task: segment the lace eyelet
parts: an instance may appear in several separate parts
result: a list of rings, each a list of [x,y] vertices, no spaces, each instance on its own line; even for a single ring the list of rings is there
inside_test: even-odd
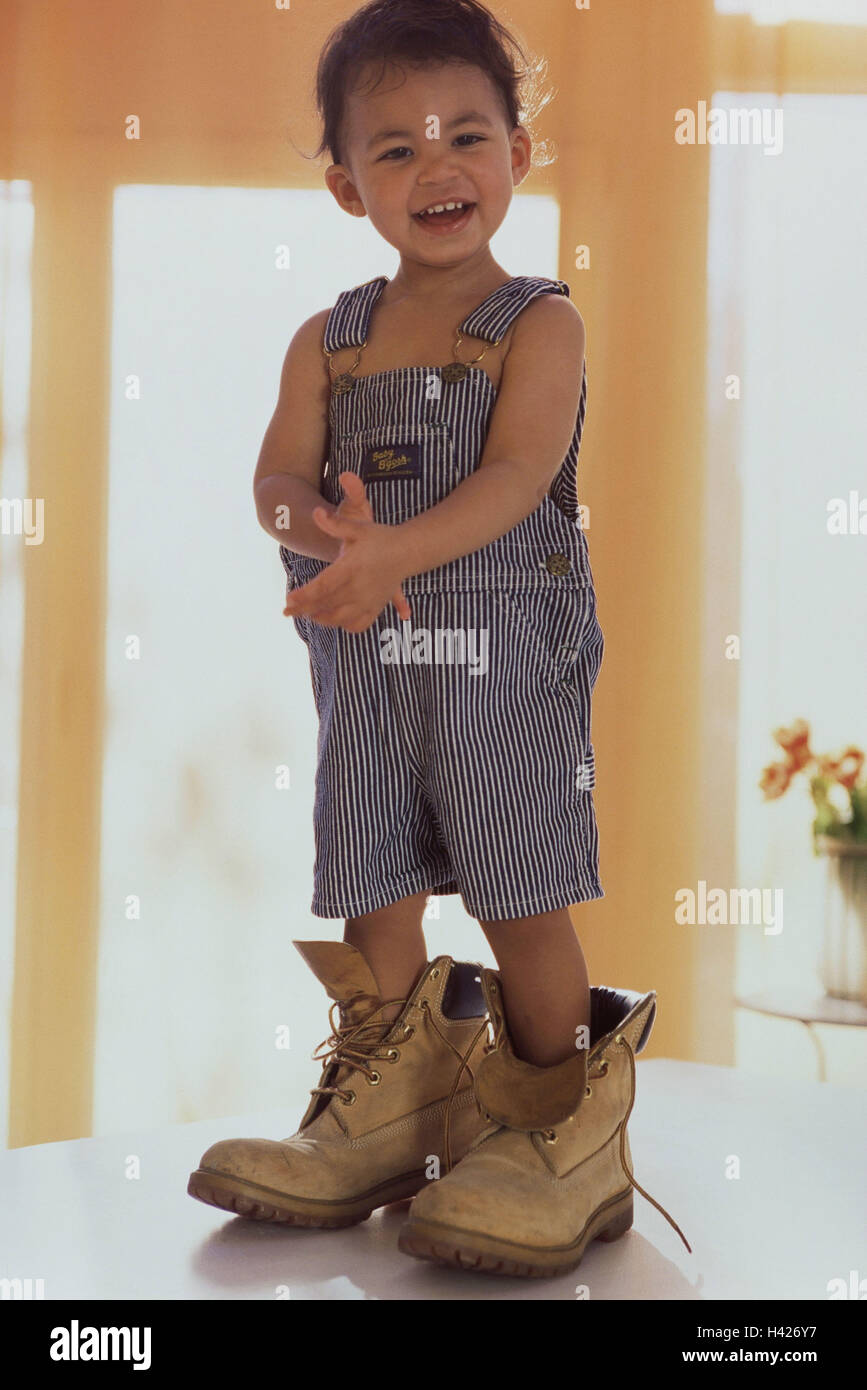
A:
[[[400,1059],[400,1051],[396,1048],[390,1048],[386,1055],[386,1060],[392,1063],[397,1063]]]
[[[343,1104],[349,1106],[355,1104],[357,1097],[355,1091],[350,1090],[343,1094],[340,1098]]]
[[[367,1077],[368,1084],[373,1085],[378,1085],[381,1081],[382,1077],[380,1072],[373,1070]]]
[[[429,1011],[430,1007],[429,1001],[426,999],[422,999],[420,1005],[421,1011]]]
[[[604,1059],[601,1064],[600,1070],[597,1075],[601,1077],[607,1075],[609,1068],[609,1063],[608,1059]]]
[[[542,1133],[544,1143],[552,1144],[558,1142],[559,1137],[554,1130],[544,1130]]]
[[[440,968],[436,966],[430,973],[430,978],[433,980],[438,978],[440,974]]]
[[[588,1084],[585,1090],[585,1097],[590,1098],[592,1095],[592,1087]]]
[[[414,1025],[406,1025],[404,1032],[404,1039],[407,1040],[411,1038],[414,1034],[416,1030]]]

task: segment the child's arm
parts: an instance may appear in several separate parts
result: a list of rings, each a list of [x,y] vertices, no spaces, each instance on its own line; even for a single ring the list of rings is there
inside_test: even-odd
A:
[[[480,466],[442,501],[426,511],[397,525],[371,525],[320,513],[323,531],[345,542],[346,549],[330,567],[289,596],[285,612],[358,633],[369,628],[403,580],[480,549],[513,528],[540,505],[572,442],[580,400],[585,338],[583,320],[569,300],[547,295],[531,303],[518,318],[504,366],[497,400]]]
[[[327,364],[321,350],[323,334],[330,310],[324,310],[304,322],[295,334],[286,353],[282,369],[277,406],[264,436],[254,476],[254,498],[259,522],[270,535],[295,552],[332,562],[340,551],[341,541],[325,533],[312,518],[312,508],[319,506],[331,515],[337,508],[325,501],[320,491],[322,470],[329,443],[328,411],[330,388]],[[278,526],[278,509],[289,507],[289,528]]]
[[[438,504],[393,528],[396,565],[402,578],[425,572],[483,547],[512,529],[540,505],[572,442],[580,399],[586,334],[581,316],[569,298],[547,294],[536,299],[516,320],[513,340],[505,360],[498,397],[479,468]]]

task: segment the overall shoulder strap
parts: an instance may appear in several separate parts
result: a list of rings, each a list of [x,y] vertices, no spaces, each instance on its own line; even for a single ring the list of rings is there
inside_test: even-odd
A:
[[[497,289],[462,322],[459,332],[494,343],[500,342],[514,319],[537,295],[553,293],[570,296],[569,286],[565,281],[546,278],[521,276],[514,278]]]
[[[380,276],[340,293],[328,317],[323,338],[323,348],[330,352],[349,346],[359,347],[365,340],[371,309],[388,280],[387,276]]]

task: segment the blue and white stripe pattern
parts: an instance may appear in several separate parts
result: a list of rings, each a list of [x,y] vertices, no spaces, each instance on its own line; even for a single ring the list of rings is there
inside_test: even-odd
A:
[[[320,487],[327,501],[337,504],[343,494],[336,479],[341,471],[359,472],[364,452],[372,443],[417,445],[422,463],[422,479],[393,479],[367,488],[377,522],[396,523],[433,505],[478,467],[498,392],[482,367],[471,368],[461,382],[442,381],[442,366],[399,368],[357,378],[351,391],[332,395],[330,409],[331,454]],[[477,551],[404,581],[405,594],[486,588],[582,586],[593,583],[586,540],[578,520],[577,463],[586,405],[586,365],[574,434],[566,456],[541,505],[508,533]],[[516,316],[540,293],[570,293],[565,282],[536,277],[519,277],[496,290],[460,324],[460,332],[494,343],[499,342]],[[327,322],[323,345],[327,351],[360,346],[365,340],[373,307],[388,278],[381,277],[340,295]],[[281,546],[280,553],[293,586],[306,583],[325,568],[326,562],[297,554]],[[569,574],[552,576],[545,564],[550,554],[566,556]]]
[[[460,893],[468,913],[482,921],[531,916],[604,895],[598,876],[598,839],[592,797],[596,771],[590,733],[591,697],[604,650],[586,542],[578,521],[577,461],[586,404],[586,369],[570,448],[541,506],[504,536],[465,557],[403,581],[414,616],[402,624],[391,604],[366,633],[353,634],[296,617],[293,624],[307,645],[319,724],[314,820],[316,851],[312,912],[321,917],[357,917],[417,892]],[[331,455],[320,486],[327,501],[342,498],[336,475],[347,469],[363,475],[373,453],[399,459],[397,475],[378,478],[367,489],[376,520],[393,525],[434,505],[477,468],[498,394],[486,373],[473,367],[460,382],[443,381],[440,366],[401,368],[357,378],[350,391],[330,397]],[[520,276],[495,290],[460,326],[465,335],[498,343],[518,313],[539,293],[570,293],[565,282]],[[340,295],[328,319],[323,346],[330,351],[364,343],[374,305],[387,280],[380,277]],[[326,563],[279,547],[290,588],[310,581]],[[411,633],[446,634],[438,656],[414,658]],[[386,629],[397,638],[403,659],[383,661]]]

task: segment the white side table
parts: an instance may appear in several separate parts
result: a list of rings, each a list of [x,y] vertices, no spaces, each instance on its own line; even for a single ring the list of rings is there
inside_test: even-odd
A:
[[[867,1027],[867,1006],[859,1002],[840,999],[824,994],[783,990],[779,992],[769,991],[735,997],[735,1005],[766,1015],[794,1020],[804,1023],[816,1049],[819,1082],[827,1081],[825,1055],[819,1038],[812,1025],[819,1023],[860,1027]]]

